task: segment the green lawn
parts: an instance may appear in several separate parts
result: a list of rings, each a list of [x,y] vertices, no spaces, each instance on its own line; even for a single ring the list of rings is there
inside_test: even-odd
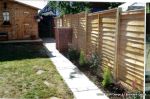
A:
[[[2,44],[4,45],[0,45],[0,98],[16,98],[39,99],[49,99],[52,97],[57,97],[61,99],[73,99],[73,96],[71,92],[63,81],[61,77],[56,70],[54,66],[47,56],[45,50],[41,44]]]

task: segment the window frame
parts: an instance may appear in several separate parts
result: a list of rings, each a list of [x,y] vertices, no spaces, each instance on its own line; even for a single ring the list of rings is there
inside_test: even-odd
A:
[[[4,11],[2,12],[3,18],[3,25],[10,25],[10,12],[8,11]]]

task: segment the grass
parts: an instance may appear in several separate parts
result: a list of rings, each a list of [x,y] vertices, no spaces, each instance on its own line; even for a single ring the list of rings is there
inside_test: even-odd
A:
[[[4,45],[0,45],[0,98],[25,98],[29,99],[30,98],[35,99],[40,98],[47,99],[51,97],[57,97],[61,99],[73,99],[73,96],[71,92],[63,81],[61,77],[57,72],[54,66],[46,54],[46,52],[42,45],[38,44],[2,44]],[[38,74],[36,72],[40,70],[44,71],[42,72],[44,73]],[[48,85],[44,84],[44,81],[48,82]]]

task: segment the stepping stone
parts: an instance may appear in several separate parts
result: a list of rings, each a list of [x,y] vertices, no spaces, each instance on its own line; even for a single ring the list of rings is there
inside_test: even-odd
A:
[[[44,71],[45,70],[39,70],[35,73],[38,75],[42,74]]]
[[[52,83],[49,83],[49,82],[45,80],[43,83],[47,86],[49,87],[54,86],[56,86]]]
[[[44,69],[40,66],[33,66],[33,69],[36,73],[38,70],[42,70]]]
[[[0,80],[4,80],[4,77],[0,77]]]
[[[50,97],[50,99],[59,99],[61,98],[54,97]]]
[[[48,86],[50,86],[50,83],[48,81],[44,81],[44,84]]]

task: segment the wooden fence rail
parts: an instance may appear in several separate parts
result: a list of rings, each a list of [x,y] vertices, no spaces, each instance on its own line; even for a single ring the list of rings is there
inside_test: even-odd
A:
[[[56,27],[70,27],[73,29],[73,33],[72,44],[74,48],[84,51],[86,55],[89,54],[97,52],[101,57],[102,61],[102,67],[104,67],[109,66],[112,72],[113,76],[115,80],[120,82],[129,89],[132,89],[134,83],[136,88],[137,88],[142,91],[143,91],[144,74],[144,10],[139,10],[123,12],[118,8],[116,9],[112,9],[110,10],[93,13],[84,13],[72,14],[66,15],[61,18],[55,18],[55,23]]]

